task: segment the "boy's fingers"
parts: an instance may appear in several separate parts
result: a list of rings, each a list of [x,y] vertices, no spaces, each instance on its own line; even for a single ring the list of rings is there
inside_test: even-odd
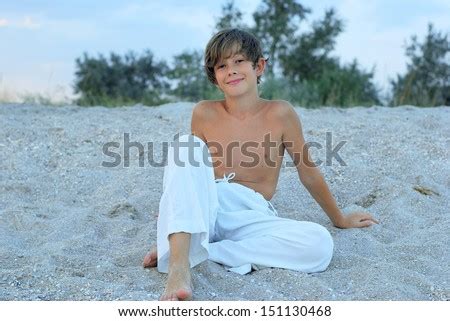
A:
[[[367,221],[363,221],[361,224],[361,227],[368,227],[374,224],[370,221],[369,220],[365,220]]]
[[[365,220],[361,223],[365,224],[362,226],[367,227],[374,225],[375,224],[379,224],[378,221],[371,219],[369,220]]]
[[[369,215],[368,219],[377,224],[379,224],[379,221],[371,216]]]
[[[379,224],[378,220],[377,220],[374,218],[369,214],[365,214],[363,220],[363,221],[367,220],[371,220],[373,222],[377,224]]]

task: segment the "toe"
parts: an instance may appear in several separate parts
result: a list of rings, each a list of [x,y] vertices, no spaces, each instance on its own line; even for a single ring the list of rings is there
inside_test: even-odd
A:
[[[192,296],[192,292],[190,290],[186,289],[181,289],[176,292],[176,296],[181,300],[190,300],[191,296]]]
[[[143,260],[143,266],[146,267],[155,267],[157,263],[157,253],[154,251],[150,251],[152,252],[147,253]]]
[[[143,266],[146,267],[152,266],[151,265],[152,261],[152,257],[149,255],[151,254],[147,254],[144,258],[143,262]]]

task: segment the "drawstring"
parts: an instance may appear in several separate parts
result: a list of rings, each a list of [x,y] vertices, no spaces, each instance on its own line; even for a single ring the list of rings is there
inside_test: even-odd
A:
[[[224,177],[221,179],[215,179],[216,184],[218,182],[228,182],[235,177],[235,172],[231,172],[233,173],[229,173],[229,175],[224,174]]]
[[[216,179],[215,180],[216,183],[221,182],[227,182],[227,183],[236,176],[235,172],[232,172],[227,175],[225,173],[223,177],[224,178]],[[267,201],[267,202],[269,206],[269,210],[271,207],[272,212],[276,215],[274,216],[278,216],[278,213],[270,201]],[[258,193],[263,198],[264,198],[262,194]],[[258,192],[253,191],[256,193]]]
[[[270,206],[272,209],[276,217],[277,215],[278,217],[278,213],[270,201],[267,201]]]

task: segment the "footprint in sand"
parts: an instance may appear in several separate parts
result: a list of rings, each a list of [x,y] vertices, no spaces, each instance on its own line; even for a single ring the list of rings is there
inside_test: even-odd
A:
[[[121,203],[116,205],[105,215],[111,218],[122,216],[128,217],[134,220],[138,219],[140,215],[139,214],[135,207],[128,203]]]

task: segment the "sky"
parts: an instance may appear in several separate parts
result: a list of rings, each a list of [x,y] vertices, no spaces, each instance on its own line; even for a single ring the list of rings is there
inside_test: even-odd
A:
[[[107,0],[60,0],[0,0],[0,98],[6,96],[15,99],[25,93],[38,93],[55,98],[62,97],[72,98],[75,68],[75,60],[86,52],[90,57],[100,54],[108,56],[111,51],[122,55],[131,50],[139,54],[150,48],[156,59],[172,64],[172,57],[186,50],[203,50],[212,34],[216,20],[221,14],[221,9],[226,1],[182,0]],[[356,59],[367,72],[375,66],[375,83],[384,91],[388,90],[389,79],[406,72],[405,44],[416,34],[421,42],[427,32],[427,23],[432,22],[437,30],[450,33],[450,0],[298,0],[313,11],[300,27],[307,31],[312,22],[323,17],[325,10],[332,7],[336,9],[338,15],[344,22],[344,31],[337,37],[335,49],[331,55],[339,57],[344,64]],[[262,0],[235,0],[235,4],[244,14],[244,22],[253,25],[252,14],[260,4]]]

